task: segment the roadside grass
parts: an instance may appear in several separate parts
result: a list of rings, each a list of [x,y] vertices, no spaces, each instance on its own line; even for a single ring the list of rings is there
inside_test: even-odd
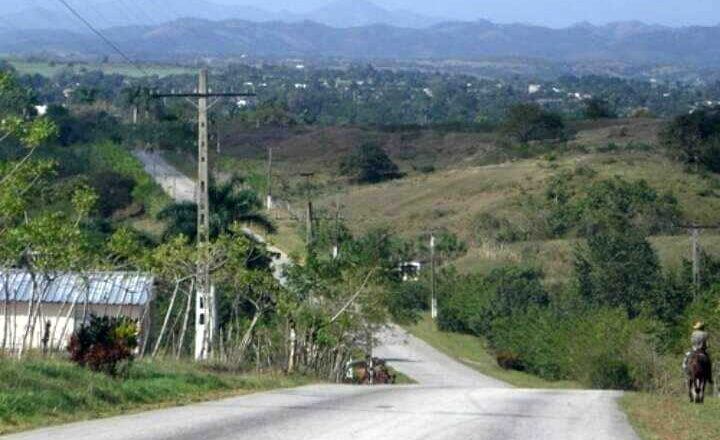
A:
[[[120,380],[76,366],[68,361],[60,359],[35,359],[20,361],[0,358],[0,435],[38,427],[177,405],[238,395],[277,388],[292,387],[312,383],[310,378],[299,376],[287,376],[279,374],[249,374],[224,372],[207,365],[169,361],[138,361],[133,364],[127,379]]]
[[[439,331],[429,314],[424,314],[418,323],[405,327],[411,334],[427,343],[436,349],[476,370],[481,373],[506,382],[516,387],[525,388],[559,389],[580,388],[580,384],[569,381],[548,381],[530,374],[517,371],[505,370],[498,366],[496,360],[489,351],[484,340],[475,336]]]
[[[643,440],[717,440],[720,436],[720,399],[707,397],[704,405],[691,404],[687,398],[674,396],[664,396],[641,393],[626,393],[620,403],[627,414],[633,427]]]

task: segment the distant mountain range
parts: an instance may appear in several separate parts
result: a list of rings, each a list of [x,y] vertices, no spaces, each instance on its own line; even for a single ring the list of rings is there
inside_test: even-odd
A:
[[[219,21],[191,18],[150,25],[117,26],[105,30],[105,34],[132,56],[149,59],[177,59],[190,55],[215,56],[238,56],[245,54],[261,56],[305,57],[386,58],[482,59],[492,57],[516,57],[575,63],[613,61],[647,65],[669,64],[703,66],[720,66],[720,26],[674,28],[630,22],[599,26],[583,23],[562,30],[521,24],[497,24],[487,21],[441,23],[422,28],[414,28],[386,25],[366,25],[347,28],[338,28],[314,22],[256,22],[238,19]],[[3,29],[0,20],[0,52],[11,53],[106,54],[112,52],[95,36],[82,31],[62,29],[30,30]]]
[[[143,0],[139,2],[132,2],[99,0],[72,3],[83,16],[100,28],[137,25],[155,25],[185,18],[195,18],[216,21],[236,19],[258,22],[280,21],[289,23],[311,21],[329,26],[342,28],[384,24],[400,27],[419,28],[427,27],[445,21],[441,18],[427,17],[407,11],[391,11],[366,0],[337,0],[321,8],[302,14],[285,11],[271,12],[257,7],[222,5],[204,0]],[[25,0],[2,0],[9,3],[0,8],[0,27],[10,24],[16,30],[78,30],[80,23],[59,2],[49,2],[42,7],[32,7],[38,3],[29,3]]]

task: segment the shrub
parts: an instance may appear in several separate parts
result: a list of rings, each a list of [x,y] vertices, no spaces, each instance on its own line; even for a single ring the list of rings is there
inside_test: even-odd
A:
[[[340,165],[340,170],[342,174],[350,177],[360,183],[375,183],[398,178],[402,176],[397,165],[393,162],[384,150],[378,143],[370,142],[357,147],[353,154],[345,158]]]
[[[107,172],[100,174],[94,174],[91,178],[91,184],[96,190],[99,197],[98,200],[100,214],[104,217],[108,217],[118,210],[125,208],[133,202],[133,191],[136,185],[135,180],[131,178],[115,172]]]
[[[500,367],[506,370],[512,370],[523,371],[524,367],[518,355],[508,351],[501,351],[496,354],[496,361]]]
[[[504,132],[518,141],[524,143],[535,140],[556,139],[562,137],[565,127],[562,119],[559,115],[545,111],[540,105],[533,103],[529,104],[520,104],[515,106],[510,109],[502,127]]]
[[[92,316],[88,324],[84,324],[72,336],[68,348],[72,361],[84,367],[111,375],[116,377],[121,371],[120,365],[124,363],[128,365],[133,361],[133,352],[137,345],[137,326],[134,320],[124,317],[102,317]]]

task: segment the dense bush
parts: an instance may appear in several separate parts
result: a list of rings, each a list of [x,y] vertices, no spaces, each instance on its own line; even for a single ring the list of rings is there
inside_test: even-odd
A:
[[[118,210],[125,208],[131,204],[133,200],[132,194],[137,182],[133,179],[115,172],[107,172],[105,173],[92,175],[90,179],[90,183],[96,191],[98,196],[98,208],[102,217],[108,217]]]
[[[488,335],[495,320],[523,312],[533,306],[545,306],[548,302],[548,295],[541,283],[542,273],[533,268],[508,266],[494,270],[488,275],[466,275],[448,274],[443,281],[439,297],[441,301],[439,323],[441,330],[456,331],[480,335]]]
[[[678,159],[696,167],[703,166],[715,172],[720,171],[720,108],[701,110],[688,114],[679,116],[670,123],[661,134],[661,141],[668,151]]]
[[[562,137],[565,127],[561,116],[557,114],[545,111],[540,105],[533,103],[529,104],[520,104],[515,106],[510,109],[502,126],[502,130],[508,135],[520,142],[525,143],[530,141],[550,139],[556,139]]]
[[[373,142],[369,142],[360,146],[349,156],[344,159],[340,165],[340,170],[342,174],[350,177],[359,183],[375,183],[398,178],[402,176],[397,165],[393,162],[384,150],[381,145]]]
[[[137,346],[137,326],[134,320],[124,317],[116,318],[104,316],[105,317],[92,316],[88,324],[83,324],[71,337],[68,349],[72,360],[82,366],[114,376],[122,373],[122,364],[129,364],[133,359],[133,354]]]

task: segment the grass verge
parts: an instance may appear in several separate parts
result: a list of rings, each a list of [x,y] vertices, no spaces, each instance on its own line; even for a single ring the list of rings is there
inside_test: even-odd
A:
[[[90,419],[163,407],[182,405],[194,402],[238,395],[265,390],[303,385],[312,382],[308,377],[290,377],[278,374],[239,374],[219,371],[206,366],[191,363],[138,361],[133,365],[127,379],[119,380],[78,367],[65,360],[42,359],[21,361],[0,359],[0,435],[43,426]]]
[[[511,371],[505,370],[498,366],[496,360],[490,353],[484,340],[475,336],[439,331],[429,315],[425,314],[419,322],[406,328],[410,333],[424,341],[436,349],[486,375],[506,382],[514,386],[524,388],[542,388],[546,389],[579,388],[579,383],[568,381],[548,381],[533,375],[517,371]]]
[[[704,405],[691,404],[687,398],[663,396],[641,393],[628,393],[621,399],[621,404],[628,416],[633,427],[643,440],[717,440],[720,436],[720,399],[707,397]]]

